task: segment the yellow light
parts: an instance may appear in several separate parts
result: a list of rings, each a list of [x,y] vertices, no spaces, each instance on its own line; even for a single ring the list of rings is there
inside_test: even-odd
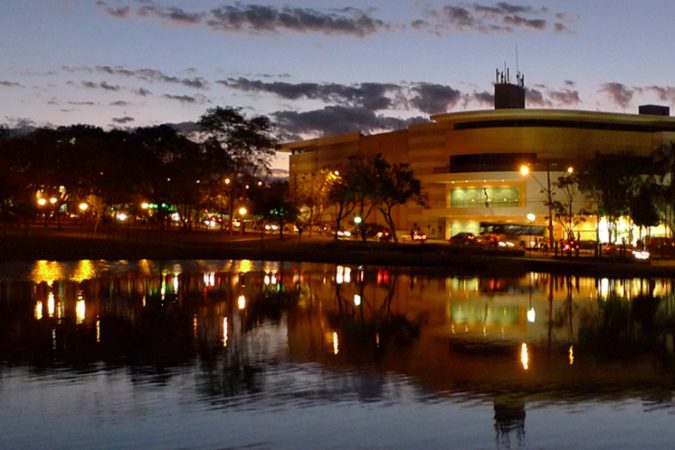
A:
[[[43,305],[42,301],[37,301],[35,308],[34,315],[35,315],[35,319],[39,321],[40,320],[43,318]]]
[[[48,314],[49,318],[54,316],[55,308],[55,299],[54,295],[51,291],[48,295],[48,300],[47,304],[48,308]]]
[[[533,323],[536,321],[536,313],[534,308],[532,307],[527,310],[527,318],[528,322]]]
[[[96,342],[99,343],[101,338],[100,320],[99,318],[96,322]]]
[[[225,317],[223,319],[223,347],[227,347],[228,341],[228,319],[229,318]]]
[[[246,208],[242,206],[242,207],[239,208],[238,212],[240,216],[245,216],[247,213],[248,212]]]
[[[338,354],[339,350],[339,344],[337,331],[332,333],[333,349],[333,354],[336,355]]]
[[[574,363],[574,350],[572,345],[571,344],[568,350],[568,357],[569,365],[573,365]]]
[[[86,203],[83,202],[78,205],[78,206],[80,210],[84,212],[85,211],[89,208],[89,205]]]
[[[43,206],[46,205],[47,201],[47,200],[43,198],[39,198],[37,201],[37,203],[39,206]]]
[[[238,306],[239,310],[242,310],[246,308],[246,299],[244,295],[240,295],[238,298]]]
[[[86,280],[93,279],[96,275],[94,263],[90,260],[80,260],[77,265],[73,273],[69,278],[70,280],[80,282]]]
[[[126,213],[119,213],[117,216],[118,220],[124,222],[122,221],[126,221],[128,217]]]
[[[530,172],[530,168],[526,165],[521,165],[520,168],[520,174],[523,176],[527,176]]]
[[[141,208],[145,210],[149,208],[149,206],[150,206],[148,202],[142,202],[141,204]]]
[[[86,315],[86,305],[84,299],[76,301],[76,324],[81,324],[85,321]]]
[[[570,165],[567,169],[567,173],[570,174],[574,173],[574,168],[571,166]]]
[[[56,197],[52,197],[49,199],[49,203],[53,205],[54,204],[56,204],[58,200],[57,199]]]
[[[534,222],[536,218],[536,215],[532,213],[528,213],[526,216],[527,220],[531,222]]]
[[[228,185],[232,182],[231,181],[230,178],[226,178],[224,181],[225,184]]]
[[[361,305],[361,296],[357,294],[354,294],[354,298],[353,299],[354,305],[358,307],[359,306]]]
[[[529,357],[528,348],[526,343],[522,343],[521,346],[520,356],[520,360],[524,370],[528,370],[529,368]]]

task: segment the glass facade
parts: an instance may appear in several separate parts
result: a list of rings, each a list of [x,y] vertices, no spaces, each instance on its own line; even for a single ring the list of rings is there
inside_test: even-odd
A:
[[[500,187],[464,187],[451,189],[450,194],[450,208],[469,208],[492,207],[516,207],[520,206],[520,188],[511,186],[504,186]]]

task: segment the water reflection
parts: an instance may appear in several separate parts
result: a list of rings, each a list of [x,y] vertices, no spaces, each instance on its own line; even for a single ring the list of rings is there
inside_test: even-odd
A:
[[[0,280],[0,370],[21,366],[41,375],[54,368],[74,372],[126,370],[131,383],[165,386],[186,371],[193,374],[195,400],[221,410],[259,403],[265,408],[319,405],[336,402],[403,402],[402,383],[413,387],[416,401],[484,402],[493,406],[492,422],[498,448],[524,443],[528,406],[638,398],[651,407],[671,407],[675,370],[674,364],[675,303],[671,280],[588,278],[529,272],[513,279],[472,276],[431,276],[381,268],[242,261],[193,261],[162,264],[149,261],[112,263],[85,261],[66,263],[39,261],[26,271],[27,277]]]

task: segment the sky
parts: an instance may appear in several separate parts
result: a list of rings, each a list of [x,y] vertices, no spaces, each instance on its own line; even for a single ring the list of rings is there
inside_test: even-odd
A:
[[[608,0],[524,1],[340,0],[327,1],[277,0],[244,1],[202,0],[2,0],[0,32],[0,123],[10,127],[91,124],[107,129],[140,127],[168,123],[191,125],[210,108],[218,106],[240,107],[247,116],[266,115],[272,120],[282,141],[353,131],[375,133],[429,120],[430,114],[491,108],[496,68],[524,73],[528,107],[636,113],[639,104],[675,104],[675,39],[672,31],[675,3],[671,0]],[[288,161],[282,157],[273,163],[283,168]]]

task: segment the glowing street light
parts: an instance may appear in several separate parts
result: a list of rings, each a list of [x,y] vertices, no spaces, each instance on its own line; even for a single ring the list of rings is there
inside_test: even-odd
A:
[[[359,216],[355,216],[354,218],[354,222],[357,226],[358,225],[362,223],[362,218]]]
[[[83,202],[79,204],[78,207],[80,211],[85,212],[89,207],[89,205],[87,203]]]
[[[243,206],[238,209],[238,211],[239,215],[243,218],[247,213],[248,212],[246,207]]]
[[[545,186],[531,173],[532,177],[541,188],[546,192],[547,196],[548,215],[549,221],[548,227],[549,237],[549,248],[554,248],[553,223],[553,213],[552,209],[553,205],[552,198],[552,194],[550,176],[550,164],[547,160],[546,166],[547,180],[547,185]],[[522,176],[526,176],[530,175],[530,167],[524,164],[520,166],[520,173]]]
[[[52,197],[49,199],[49,203],[53,205],[57,203],[58,199],[56,197]]]
[[[45,206],[47,202],[48,201],[44,198],[40,198],[37,200],[37,204],[40,206]]]

